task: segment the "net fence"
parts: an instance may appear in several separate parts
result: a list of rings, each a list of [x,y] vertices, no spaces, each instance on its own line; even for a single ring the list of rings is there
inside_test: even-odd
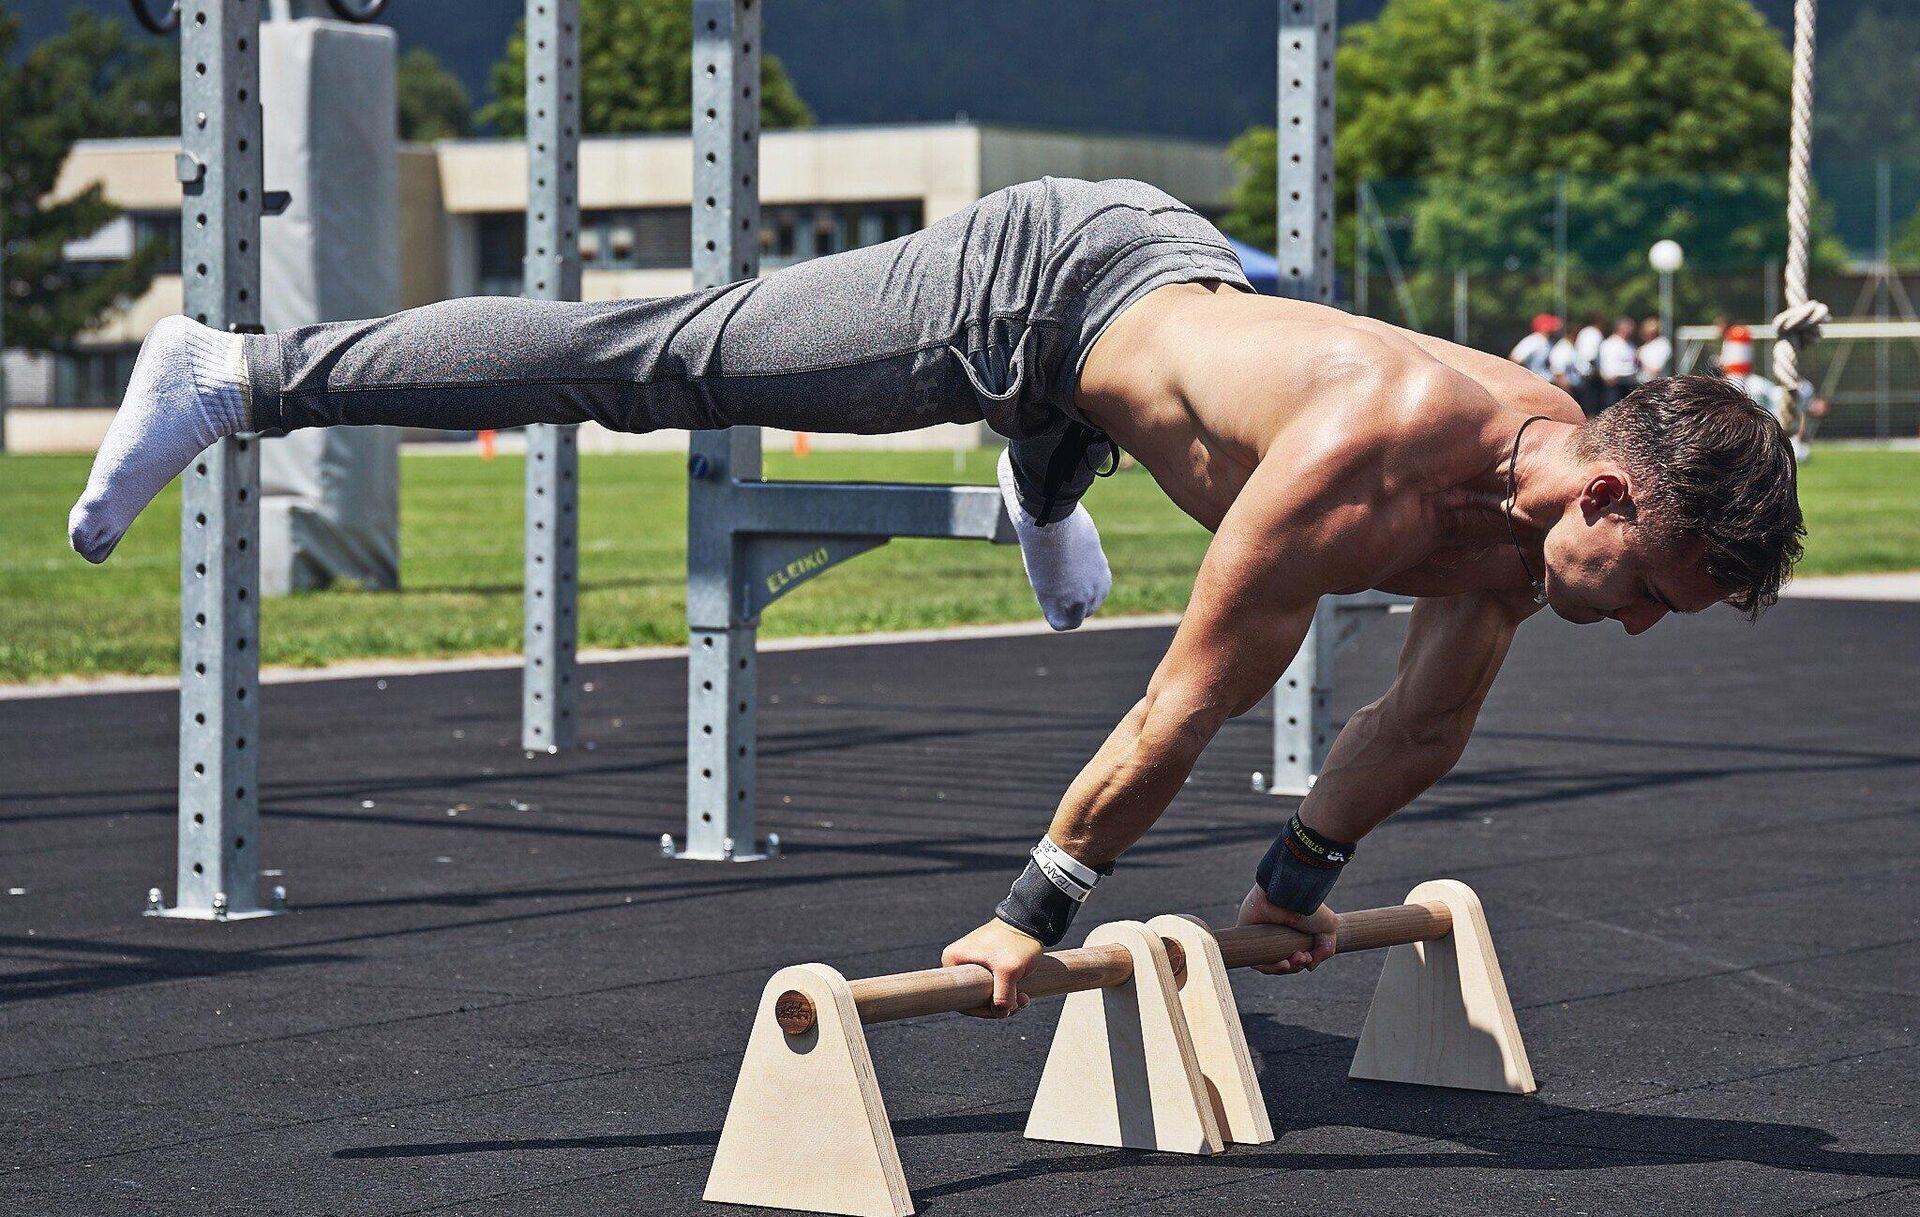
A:
[[[1523,176],[1366,180],[1355,183],[1342,224],[1342,297],[1355,311],[1505,354],[1544,312],[1563,319],[1573,330],[1595,321],[1604,332],[1619,318],[1662,318],[1669,332],[1691,329],[1698,369],[1718,354],[1699,327],[1762,326],[1781,308],[1781,262],[1786,247],[1785,174],[1593,175],[1548,172]],[[1920,163],[1878,161],[1818,166],[1811,288],[1841,320],[1873,324],[1840,329],[1806,355],[1804,373],[1831,406],[1819,434],[1831,438],[1913,437],[1920,430]],[[1648,250],[1661,239],[1680,243],[1685,263],[1665,282],[1649,263]]]

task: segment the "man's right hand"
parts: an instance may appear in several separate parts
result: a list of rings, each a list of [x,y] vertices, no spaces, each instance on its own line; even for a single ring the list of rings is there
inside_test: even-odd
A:
[[[942,967],[977,963],[993,973],[994,987],[991,1007],[967,1012],[980,1017],[1006,1018],[1024,1008],[1031,999],[1019,990],[1019,983],[1036,965],[1045,950],[1044,944],[996,917],[947,947],[942,956]]]
[[[1254,970],[1273,975],[1285,975],[1304,970],[1311,971],[1336,952],[1338,918],[1334,911],[1324,903],[1311,914],[1302,915],[1275,905],[1266,898],[1266,894],[1257,884],[1250,889],[1242,904],[1237,924],[1241,926],[1254,925],[1282,925],[1312,936],[1313,944],[1310,949],[1297,952],[1288,959],[1271,965],[1256,965]]]

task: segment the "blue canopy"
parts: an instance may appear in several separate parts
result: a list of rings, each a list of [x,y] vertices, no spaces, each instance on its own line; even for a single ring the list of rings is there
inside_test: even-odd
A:
[[[1228,241],[1237,257],[1248,280],[1257,292],[1270,295],[1278,295],[1278,264],[1276,256],[1229,237]]]

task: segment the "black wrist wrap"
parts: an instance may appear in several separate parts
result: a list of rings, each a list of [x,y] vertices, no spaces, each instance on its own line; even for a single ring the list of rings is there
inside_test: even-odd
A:
[[[1256,874],[1256,880],[1274,905],[1307,916],[1319,908],[1334,885],[1343,867],[1354,856],[1354,843],[1333,841],[1305,825],[1296,813],[1263,857]]]
[[[1007,896],[996,908],[995,913],[999,919],[1050,947],[1058,944],[1065,936],[1086,895],[1084,890],[1077,897],[1060,887],[1036,859],[1030,859],[1024,871],[1013,883]],[[1091,868],[1103,877],[1112,874],[1115,865],[1109,863],[1104,866]]]

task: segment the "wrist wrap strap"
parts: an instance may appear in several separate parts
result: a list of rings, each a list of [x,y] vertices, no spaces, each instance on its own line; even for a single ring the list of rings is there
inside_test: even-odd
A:
[[[1256,874],[1256,880],[1274,905],[1307,916],[1319,908],[1334,885],[1343,867],[1354,856],[1354,843],[1333,841],[1305,825],[1296,813],[1262,859]]]
[[[1050,947],[1062,941],[1076,913],[1097,882],[1114,870],[1112,862],[1098,868],[1086,867],[1044,836],[1031,852],[1030,862],[995,911],[998,918]]]

